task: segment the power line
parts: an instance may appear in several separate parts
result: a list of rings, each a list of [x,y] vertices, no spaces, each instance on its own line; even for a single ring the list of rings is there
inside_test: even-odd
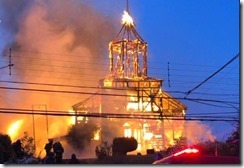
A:
[[[42,89],[35,89],[15,87],[0,87],[0,89],[4,89],[17,90],[29,91],[44,92],[52,92],[63,93],[80,94],[86,94],[95,95],[93,94],[100,95],[113,96],[117,96],[134,97],[138,97],[136,96],[124,94],[112,94],[102,93],[86,92],[66,91],[68,90],[58,90]],[[173,99],[179,99],[195,101],[207,101],[220,103],[224,103],[239,104],[238,102],[224,101],[209,99],[203,99],[185,98],[177,97],[179,98],[172,97],[172,98],[161,96],[162,97],[155,96],[155,98]],[[149,97],[147,96],[141,96],[144,97]],[[109,89],[111,88],[107,88],[105,89]],[[142,88],[141,90],[143,91]],[[136,89],[135,91],[137,91]]]
[[[11,50],[15,53],[19,53],[17,52],[26,53],[30,53],[40,55],[53,55],[62,56],[66,56],[70,58],[72,56],[73,56],[77,58],[79,58],[84,57],[82,58],[86,57],[83,55],[67,54],[60,53],[46,52],[39,51],[23,50],[19,50],[13,49],[15,50]],[[89,55],[89,57],[96,58],[100,57],[99,56]],[[27,57],[26,55],[25,57]],[[106,58],[108,58],[107,56]]]
[[[92,112],[86,113],[88,112],[83,112],[71,113],[63,111],[37,110],[20,109],[16,109],[0,108],[0,113],[6,114],[10,114],[29,115],[35,115],[54,116],[66,116],[70,117],[74,116],[79,117],[89,117],[102,118],[106,118],[133,119],[139,119],[158,120],[165,120],[163,119],[171,120],[175,120],[194,121],[232,121],[239,122],[239,118],[221,117],[223,118],[217,117],[208,117],[210,116],[203,118],[202,116],[201,118],[195,117],[188,118],[172,116],[162,116],[159,114],[140,114],[132,113],[134,114],[122,113],[96,113]]]
[[[202,112],[198,114],[194,113],[195,114],[185,114],[188,116],[196,116],[211,115],[221,115],[225,114],[230,115],[237,114],[241,114],[238,112],[226,112],[220,111],[222,112],[216,112],[208,113],[210,112],[204,113]]]
[[[236,55],[224,65],[219,69],[211,75],[198,85],[196,86],[192,89],[187,92],[186,93],[185,99],[192,91],[193,91],[200,87],[202,85],[210,79],[219,72],[232,62],[239,56],[239,53]]]
[[[14,64],[12,64],[12,60],[11,57],[12,59],[11,54],[11,49],[9,49],[9,64],[5,66],[1,67],[0,68],[1,69],[3,69],[9,67],[9,75],[11,75],[11,69],[13,65],[14,67]]]
[[[100,61],[99,63],[93,62],[87,62],[81,61],[83,62],[77,61],[64,60],[56,59],[52,59],[42,58],[38,58],[38,60],[56,61],[67,62],[71,63],[75,63],[78,64],[76,63],[83,64],[85,63],[90,64],[96,64],[97,67],[98,65],[101,66],[101,65],[108,66],[108,64],[106,63],[102,64]],[[55,55],[65,56],[69,56],[69,57],[73,55],[67,54],[65,54],[51,53]],[[23,58],[31,58],[33,57],[23,56],[22,55],[17,57],[16,58],[16,59]],[[150,69],[162,69],[163,71],[163,68],[157,68],[153,67]],[[185,68],[184,69],[175,69],[177,70],[181,71],[182,72],[183,70],[186,71]],[[41,52],[34,52],[34,51],[32,52],[36,54],[39,53],[43,53]],[[196,72],[200,70],[195,70],[192,72]],[[209,66],[203,65],[205,66],[203,67],[211,67]],[[47,65],[43,65],[46,66],[50,66],[48,63]],[[45,54],[50,54],[48,53],[42,52]],[[33,63],[36,65],[38,65],[35,62]],[[172,69],[170,70],[176,70],[174,69]],[[207,70],[203,71],[206,72],[206,71]],[[181,65],[180,63],[179,65]],[[60,67],[62,67],[61,65]]]
[[[45,70],[41,70],[38,72],[43,72],[43,71],[47,72],[60,73],[64,74],[66,73],[67,75],[67,72],[56,71],[56,68],[55,71],[49,71],[51,70],[47,71],[45,68]],[[65,80],[64,78],[59,75],[57,75],[53,74],[53,77],[49,77],[52,78],[61,79]],[[59,59],[54,61],[71,62],[78,63],[80,63],[76,61],[76,62],[74,61],[62,60]],[[68,80],[76,80],[72,78],[76,78],[74,77],[71,78],[65,78]],[[89,76],[93,75],[93,74],[82,74],[84,77],[84,75],[88,76],[89,75]],[[81,74],[78,73],[68,73],[70,74],[79,75]],[[69,68],[72,68],[71,67],[60,66],[59,67]],[[54,53],[50,53],[52,54],[56,55],[60,55],[61,54]],[[49,53],[41,52],[43,54],[49,54]],[[64,54],[65,56],[68,55],[70,56],[70,54]],[[189,81],[189,83],[193,84],[192,79],[190,83]],[[197,71],[193,71],[195,72],[199,72],[199,70],[195,70]],[[203,65],[206,67],[211,67],[209,66]],[[181,71],[184,69],[179,69],[179,71]],[[56,67],[56,65],[51,66],[53,67]],[[72,67],[73,70],[75,68],[77,67]],[[186,77],[190,77],[189,75],[187,76],[183,76]],[[96,63],[100,65],[102,63]],[[176,76],[171,74],[170,76]],[[47,78],[49,76],[43,76]],[[51,65],[44,65],[46,66],[50,66]],[[152,75],[155,74],[157,73],[152,73]],[[35,63],[35,61],[33,65],[37,64]],[[100,69],[105,72],[103,68],[103,70],[102,69]],[[94,74],[95,75],[93,76],[97,76],[97,72],[96,75]],[[197,77],[201,77],[199,76],[194,76]],[[79,55],[75,55],[73,56],[77,56]],[[47,59],[45,60],[49,60],[51,59]],[[83,60],[82,63],[84,63]],[[33,71],[33,70],[34,69],[30,70]],[[176,82],[175,82],[176,84],[178,83]],[[32,52],[35,53],[37,52]],[[215,66],[210,66],[213,67]],[[180,63],[179,65],[181,65]],[[22,69],[18,69],[20,70]],[[19,72],[21,71],[17,71]],[[100,70],[99,72],[101,72]],[[61,55],[62,57],[62,54]],[[92,63],[93,65],[93,62]],[[189,67],[189,64],[188,65]],[[153,67],[152,68],[153,70]]]
[[[37,73],[40,72],[40,74],[44,74],[41,77],[44,78],[51,78],[62,79],[62,80],[69,79],[67,78],[65,78],[67,75],[73,78],[78,78],[74,76],[77,76],[88,77],[92,76],[100,78],[100,76],[104,76],[109,73],[107,72],[109,71],[101,70],[102,71],[97,70],[95,71],[91,69],[88,74],[85,70],[86,73],[70,72],[69,73],[66,71],[51,70],[43,69],[37,70],[39,69],[33,69],[28,68],[28,69],[19,68],[15,68],[16,71],[15,71],[13,75],[17,76],[18,75],[23,75],[32,77],[36,77],[36,72]],[[188,82],[187,81],[181,82],[177,82],[177,80],[174,80],[175,87],[176,86],[180,84],[185,84],[190,85],[199,83],[197,81],[193,82],[192,79]],[[192,76],[186,75],[188,76],[184,76],[184,78],[192,78],[193,76],[191,75]],[[223,78],[225,79],[232,80],[236,80],[233,78]],[[219,84],[225,84],[226,86],[226,82],[219,82]],[[194,76],[196,77],[201,78],[200,76]],[[75,79],[70,79],[70,77],[69,80],[77,80]],[[45,75],[47,72],[48,74],[49,75]],[[35,75],[29,75],[31,74],[35,74]],[[233,83],[231,83],[229,84],[233,85]],[[82,71],[80,72],[85,72],[83,71]],[[28,74],[25,73],[28,72]],[[75,68],[74,66],[73,69]],[[97,74],[99,73],[100,75]],[[171,77],[173,76],[172,74]],[[72,69],[71,67],[70,69]],[[85,69],[87,69],[86,67]],[[179,79],[178,81],[180,81]],[[34,73],[31,73],[32,72]],[[44,72],[46,73],[43,73]]]
[[[89,77],[94,76],[92,79],[87,79],[87,76],[82,76],[85,80],[86,81],[81,81],[82,78],[79,78],[75,77],[75,78],[71,76],[71,77],[69,76],[65,78],[61,78],[57,76],[41,76],[36,74],[30,75],[24,73],[22,74],[26,77],[32,77],[32,82],[34,79],[38,80],[42,79],[42,81],[47,80],[51,80],[55,79],[57,81],[63,81],[62,83],[66,82],[69,83],[70,83],[71,79],[73,81],[78,81],[80,83],[93,83],[91,84],[97,83],[99,79],[95,77],[98,75],[89,75]],[[16,74],[17,73],[12,73],[11,77],[12,76],[19,78],[20,75],[23,79],[23,77],[20,73]]]
[[[12,51],[15,53],[31,53],[39,55],[51,55],[64,56],[68,56],[70,58],[72,56],[80,59],[81,55],[69,54],[58,53],[48,52],[37,51],[25,50],[18,50],[16,49]],[[188,66],[201,67],[216,67],[215,65],[211,65],[197,64],[187,64],[177,63],[173,63],[174,65],[181,66],[190,67]],[[66,60],[56,59],[52,59],[52,61],[70,62],[79,63],[86,63],[86,62],[81,62]],[[167,62],[156,62],[148,60],[149,65],[151,63],[155,65],[156,64],[162,65],[163,64],[167,65]],[[25,55],[21,55],[21,57],[19,56],[15,58],[22,58],[24,57],[29,58],[33,58]],[[38,58],[38,60],[46,60],[50,61],[50,59],[44,58]],[[92,62],[92,63],[87,62],[87,63],[91,64],[94,64],[101,65],[101,63]],[[152,69],[164,69],[162,68],[156,68],[152,67]],[[98,57],[96,56],[90,56],[96,58]],[[109,65],[106,63],[102,64],[105,65]],[[186,68],[179,70],[180,71],[184,70]],[[107,59],[109,58],[107,57],[103,57]],[[171,63],[172,65],[172,62]]]
[[[233,108],[237,109],[238,108],[230,104],[225,103],[229,106],[222,106],[208,103],[195,100],[197,101],[194,102],[206,105],[215,107],[228,108]]]
[[[107,67],[108,67],[108,64],[104,64],[95,62],[87,62],[81,61],[83,62],[77,61],[68,61],[62,60],[46,59],[38,59],[39,62],[37,64],[36,62],[31,64],[31,65],[40,66],[46,66],[50,67],[50,63],[49,65],[48,63],[52,62],[56,61],[63,62],[62,64],[68,63],[69,67],[62,65],[58,64],[60,65],[54,65],[55,67],[66,68],[74,68],[72,67],[74,66],[70,67],[70,65],[75,64],[83,65],[86,64],[91,65],[89,64],[94,65],[97,67],[101,67],[100,70],[104,69],[103,70]],[[30,65],[30,63],[29,62],[32,62],[30,61],[28,62],[28,61],[22,60],[24,61],[14,61],[19,65],[23,64],[26,65]],[[39,63],[43,60],[45,60],[45,62],[47,62],[47,64],[43,63]],[[84,68],[78,68],[75,69],[85,69]],[[30,58],[32,58],[31,56]]]
[[[29,82],[24,82],[14,81],[10,81],[0,80],[0,82],[8,83],[17,84],[23,84],[36,85],[51,86],[69,87],[74,88],[78,88],[93,89],[101,89],[105,90],[108,89],[108,88],[104,87],[103,89],[103,87],[95,86],[88,86],[72,85],[57,84],[45,83]],[[134,91],[137,89],[135,88],[109,88],[109,89],[110,90],[128,90],[126,91],[130,90]],[[138,89],[141,90],[143,89]]]
[[[102,88],[98,86],[90,86],[74,85],[57,84],[51,83],[46,83],[30,82],[13,81],[4,80],[0,80],[1,83],[19,84],[21,84],[35,85],[52,86],[57,87],[55,86],[64,87],[78,88],[87,89],[108,89],[106,88]],[[198,92],[194,92],[196,93],[192,93],[195,94],[207,95],[216,96],[239,96],[239,94],[210,94]],[[110,90],[135,90],[135,88],[110,88]],[[176,93],[185,94],[185,92],[181,91],[169,91],[165,90],[165,92],[170,93]]]
[[[36,71],[42,72],[46,72],[45,73],[49,72],[52,73],[47,76],[42,76],[42,78],[49,78],[47,77],[52,78],[61,79],[66,80],[64,79],[71,80],[76,80],[74,79],[70,79],[72,78],[76,78],[73,76],[70,78],[65,78],[59,75],[56,75],[56,73],[65,74],[63,75],[67,74],[67,71],[57,71],[56,69],[51,71],[46,69],[44,70],[39,70],[35,69],[31,68],[33,69],[26,69],[31,71],[35,71],[34,70],[37,72],[33,72],[34,73],[38,72]],[[71,74],[72,75],[82,75],[83,77],[85,76],[89,76],[93,75],[94,76],[98,76],[96,72],[96,74],[85,74],[70,72],[69,75]],[[21,68],[17,69],[15,68],[17,70],[18,74],[16,73],[13,74],[16,75],[14,74],[18,75],[22,75],[18,73],[22,72],[20,71],[25,69]],[[68,68],[72,69],[77,68],[79,67],[72,67],[58,66],[60,67]],[[193,84],[192,79],[190,83],[189,81],[188,84]],[[53,67],[58,67],[55,65],[51,66]],[[104,71],[105,72],[104,68],[103,70],[101,69],[102,70],[98,72]],[[174,82],[175,84],[179,84],[180,83]],[[187,76],[183,76],[186,77],[190,77],[189,75]],[[200,76],[196,76],[194,77],[199,77],[200,79]],[[44,65],[46,66],[50,66],[51,65]],[[34,64],[36,63],[32,64],[32,65],[36,65]],[[172,75],[170,76],[174,76],[176,75]],[[23,71],[24,76],[25,75]],[[87,69],[89,68],[84,68]],[[225,84],[227,83],[222,83]],[[93,72],[95,72],[94,70]],[[53,72],[53,76],[52,74]],[[155,74],[154,72],[153,74]],[[30,74],[29,76],[31,76]],[[197,82],[196,83],[197,85]]]
[[[20,88],[0,87],[0,89],[4,89],[19,90],[28,91],[41,92],[56,93],[73,94],[90,95],[97,95],[110,96],[133,97],[138,97],[135,95],[117,94],[100,93],[98,92],[78,92],[74,91],[60,90],[56,90],[38,89],[34,89]],[[176,100],[174,99],[182,100],[186,100],[194,102],[200,102],[198,101],[205,102],[219,103],[231,105],[233,108],[234,106],[230,104],[239,104],[238,102],[224,101],[216,100],[206,99],[202,99],[184,98],[166,97],[163,96],[159,98],[166,99],[170,100],[168,99]],[[141,96],[144,97],[149,97],[147,96]],[[154,98],[158,98],[160,97],[156,97]]]
[[[106,64],[105,64],[93,62],[87,62],[81,61],[83,62],[77,61],[70,61],[64,60],[46,59],[38,58],[38,61],[43,60],[44,60],[48,61],[48,64],[42,64],[34,62],[31,63],[32,66],[46,66],[50,67],[49,61],[56,61],[67,62],[74,64],[92,64],[96,65],[96,69],[100,71],[106,71],[107,67],[110,65]],[[66,68],[69,69],[87,69],[85,68],[77,67],[73,66],[71,67],[69,63],[69,66],[59,65],[52,65],[52,67]],[[154,72],[150,74],[155,75],[163,75],[160,73],[161,74],[152,71],[154,70],[158,70],[157,71],[161,70],[165,71],[165,69],[163,68],[157,68],[154,67],[150,68],[149,72]],[[187,71],[193,73],[204,72],[208,72],[205,70],[206,71],[196,70],[190,70],[182,69],[178,69],[176,70],[182,73],[182,71]],[[14,62],[18,65],[24,64],[29,65],[28,60],[26,61],[16,61]],[[174,75],[174,74],[171,76],[184,76],[186,75]],[[198,77],[200,76],[196,76],[192,75],[189,77]],[[19,57],[17,58],[22,58],[23,56]],[[167,75],[166,72],[165,75]],[[173,70],[175,69],[170,69]]]
[[[239,106],[239,102],[223,101],[207,99],[184,99],[182,100],[186,100],[190,101],[207,105],[215,107],[228,108],[233,108],[233,106],[236,110],[237,108],[230,104],[238,104]],[[1,89],[12,89],[30,91],[47,92],[51,92],[68,93],[79,94],[98,95],[117,96],[127,96],[129,95],[113,94],[104,94],[88,92],[80,92],[64,91],[56,90],[58,91],[53,90],[35,89],[17,88],[13,88],[5,87]],[[105,88],[94,87],[88,86],[68,85],[52,84],[45,83],[25,82],[7,81],[0,81],[0,82],[4,82],[16,84],[31,84],[38,85],[51,86],[70,87],[78,88],[93,89],[107,89]],[[219,103],[229,105],[227,106],[222,106],[214,104],[206,103],[208,102],[215,103]],[[176,91],[168,91],[166,92],[173,93],[179,93],[183,94],[186,92]],[[111,88],[111,90],[127,90],[129,89],[119,88]],[[171,99],[183,99],[181,97],[177,98],[175,97]],[[165,99],[170,99],[166,97]],[[130,89],[133,90],[135,89]]]
[[[22,84],[35,85],[48,86],[52,86],[67,87],[74,88],[91,89],[98,89],[103,90],[108,88],[103,88],[96,86],[85,86],[73,85],[55,84],[42,83],[28,82],[9,81],[1,81],[0,79],[0,82],[2,82],[16,84]],[[232,107],[228,107],[231,106],[227,103],[234,103],[232,102],[225,102],[221,101],[221,103],[225,103],[229,105],[227,106],[213,105],[213,104],[201,102],[204,99],[191,99],[192,100],[190,101],[195,101],[195,102],[207,105],[216,107],[229,108],[234,108]],[[136,89],[134,88],[112,88],[109,90],[130,90],[134,91]],[[173,93],[178,93],[183,94],[186,92],[178,91],[166,91],[164,92]],[[196,93],[193,94],[213,95],[215,94]],[[224,96],[226,96],[232,95],[233,97],[233,94],[224,94]],[[213,102],[212,100],[208,100],[206,101]],[[121,96],[119,95],[115,94],[117,95],[115,96]],[[92,92],[87,93],[89,94]],[[187,100],[191,100],[189,99],[187,99]],[[99,95],[98,93],[97,95]]]
[[[21,71],[23,69],[15,68],[16,72],[12,73],[15,76],[19,76],[23,75],[31,77],[34,77],[39,79],[40,77],[43,78],[50,78],[64,80],[77,80],[77,78],[78,76],[86,78],[86,82],[87,80],[91,81],[89,78],[92,76],[99,78],[96,80],[91,80],[95,82],[96,81],[102,76],[106,76],[107,73],[104,71],[104,73],[100,71],[94,71],[90,70],[90,71],[88,74],[85,70],[86,73],[82,73],[70,72],[68,73],[64,71],[54,71],[40,70],[28,69]],[[189,85],[196,84],[199,82],[193,82],[191,78],[191,81],[187,82],[188,81],[180,82],[174,82],[175,86],[179,85],[179,83],[182,87],[182,84]],[[218,84],[221,84],[226,85],[226,82],[222,82]],[[230,83],[230,85],[239,85],[235,83],[234,83]],[[68,75],[71,78],[67,78]],[[39,74],[37,77],[37,73]],[[98,75],[98,73],[100,74],[102,75]],[[190,76],[186,76],[184,77],[188,77]],[[233,77],[232,79],[234,80]],[[28,71],[28,75],[27,73]],[[41,73],[38,73],[39,72]],[[46,73],[43,73],[44,72]],[[31,75],[32,74],[34,75]],[[43,76],[40,76],[41,75]],[[71,79],[72,78],[74,79]]]

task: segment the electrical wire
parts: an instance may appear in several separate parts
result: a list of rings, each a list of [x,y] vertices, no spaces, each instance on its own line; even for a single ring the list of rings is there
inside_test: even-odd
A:
[[[176,99],[185,100],[201,103],[204,104],[204,103],[209,105],[217,107],[217,105],[209,104],[211,103],[205,103],[208,102],[215,103],[219,103],[228,104],[228,106],[222,106],[222,108],[225,108],[229,106],[229,103],[234,104],[238,104],[238,102],[226,101],[217,101],[209,99],[190,99],[186,98],[186,99],[185,99],[180,97]],[[29,89],[31,90],[27,90],[30,91],[36,91],[41,92],[43,91],[41,90],[36,89],[38,90]],[[77,92],[80,94],[89,94],[89,93],[90,92]],[[61,91],[60,93],[75,93],[76,95],[76,92],[68,92],[70,91],[65,92]],[[60,84],[60,87],[71,87],[69,86],[61,86]],[[113,96],[122,96],[120,95],[114,94]],[[55,90],[53,90],[49,91],[49,90],[47,92],[51,92]],[[204,95],[208,95],[205,93],[201,94]],[[3,89],[9,89],[7,88],[0,88]],[[171,78],[173,76],[175,76],[171,74]],[[46,92],[45,89],[43,92]],[[95,93],[91,93],[91,91],[90,94],[93,94]],[[199,77],[201,76],[197,76],[195,77]],[[96,88],[98,87],[94,87],[94,89]],[[59,67],[63,68],[62,66]],[[33,82],[28,83],[30,84]],[[15,89],[19,90],[18,88]],[[169,92],[170,94],[170,91],[166,91]],[[56,66],[55,64],[54,68]],[[66,74],[65,71],[64,74]],[[63,60],[58,60],[61,61]],[[54,77],[49,77],[52,78]],[[35,83],[34,81],[33,84]],[[79,87],[78,85],[77,88]],[[173,70],[172,68],[171,70]],[[48,70],[47,72],[49,72]],[[50,84],[49,86],[51,86]],[[171,93],[173,93],[172,91]],[[178,93],[180,93],[179,91]],[[193,92],[192,94],[194,94]],[[123,96],[125,96],[124,94]],[[77,74],[78,76],[78,73]],[[192,82],[191,83],[192,85]]]
[[[13,81],[5,80],[0,80],[1,83],[19,84],[38,85],[51,86],[68,87],[74,88],[97,89],[106,89],[108,88],[104,88],[97,86],[89,86],[73,85],[56,84],[52,83],[46,83],[30,82]],[[212,94],[197,92],[195,92],[191,94],[193,94],[200,95],[198,94],[203,95],[220,96],[239,96],[239,94]],[[110,90],[135,90],[135,88],[110,88]],[[165,90],[165,92],[170,93],[178,93],[185,94],[185,92],[181,91],[169,91]]]
[[[115,94],[109,93],[111,94],[103,93],[85,92],[70,91],[64,90],[59,90],[41,89],[32,89],[28,88],[12,87],[0,87],[0,89],[17,90],[29,91],[40,92],[48,92],[59,93],[72,94],[76,94],[93,95],[97,95],[114,96],[131,97],[138,97],[134,95],[120,94]],[[237,102],[225,101],[209,99],[203,99],[185,98],[177,97],[179,98],[169,97],[162,96],[160,97],[155,96],[155,98],[172,99],[186,100],[193,101],[198,101],[211,102],[222,103],[227,104],[225,103],[234,104],[240,104]],[[140,96],[143,97],[149,97],[147,96]],[[108,87],[107,89],[109,89]]]
[[[86,62],[82,61],[82,62],[77,61],[73,61],[61,60],[52,59],[51,61],[59,61],[63,62],[76,63],[76,64],[79,63],[80,65],[85,63],[88,64],[96,64],[96,66],[100,65],[99,66],[103,65],[107,67],[108,65],[109,64],[105,64],[93,62]],[[21,58],[21,59],[26,57],[27,58],[33,58],[31,57],[25,56],[21,55],[21,56],[16,57],[17,59]],[[185,69],[186,68],[182,69],[175,69],[180,71],[178,72],[187,71],[186,69]],[[201,72],[198,70],[193,70],[193,71],[191,70],[193,69],[189,70],[187,70],[192,72],[191,73],[194,72],[192,73],[197,72]],[[55,53],[55,55],[58,55],[63,56],[63,54],[59,54]],[[43,60],[47,60],[49,63],[50,59],[45,59]],[[39,61],[43,59],[43,58],[38,58]],[[50,66],[49,64],[45,64],[47,65],[43,65],[46,66]],[[154,66],[151,68],[149,69],[155,69]],[[155,68],[158,69],[162,69],[163,71],[163,68]],[[68,53],[68,55],[64,54],[66,56],[70,56]],[[204,72],[207,72],[205,68]],[[33,62],[34,65],[37,63]],[[49,54],[47,53],[43,52],[46,54]],[[210,67],[208,66],[204,65],[207,67]],[[55,67],[58,65],[53,66]],[[37,53],[35,52],[34,52],[32,53]],[[102,69],[100,70],[105,70],[103,69]],[[175,70],[173,69],[172,69],[170,70]],[[41,51],[40,53],[42,53]],[[53,52],[52,54],[54,54]],[[27,64],[26,62],[25,64]],[[173,74],[172,76],[174,76]]]
[[[198,88],[214,76],[227,66],[236,59],[239,55],[239,53],[236,55],[230,60],[215,72],[212,74],[207,78],[199,84],[187,92],[186,91],[186,96],[184,97],[186,97],[192,92]]]
[[[17,56],[16,53],[30,53],[40,55],[51,55],[62,56],[66,56],[70,58],[74,57],[77,58],[83,58],[84,56],[72,54],[65,54],[61,53],[45,52],[40,51],[24,50],[15,49],[11,51],[14,53],[14,56]],[[218,66],[214,65],[196,64],[187,64],[177,63],[171,62],[171,65],[174,65],[186,67],[206,67],[207,69],[211,68],[215,68]],[[161,65],[165,64],[165,68],[167,64],[167,62],[152,61],[148,60],[149,65],[150,64],[157,65],[157,64],[161,66]],[[86,63],[84,62],[70,61],[58,59],[51,59],[54,61],[66,62],[75,63]],[[34,58],[29,56],[23,55],[16,57],[15,58]],[[93,62],[92,64],[102,65],[106,65],[107,66],[109,64],[97,63]],[[97,58],[97,56],[88,56],[91,57]],[[185,69],[184,67],[183,69],[179,69],[179,71],[181,71]],[[161,68],[154,68],[157,69],[164,69],[160,67]],[[108,57],[103,57],[106,59],[108,59]],[[41,60],[46,58],[39,58]],[[49,61],[50,61],[50,59],[46,59]],[[90,62],[86,62],[88,63],[90,64]],[[152,67],[153,68],[156,66]],[[173,70],[175,69],[170,69]],[[204,72],[206,72],[205,70]]]
[[[175,120],[194,121],[226,121],[231,122],[229,121],[240,122],[238,118],[231,117],[233,118],[227,117],[229,118],[224,117],[220,118],[221,117],[209,117],[209,116],[204,118],[192,117],[187,118],[175,116],[162,116],[159,114],[140,114],[132,113],[134,114],[122,113],[107,113],[85,112],[77,112],[71,113],[63,111],[58,111],[42,110],[38,110],[18,109],[0,108],[0,113],[7,114],[12,114],[31,115],[35,115],[54,116],[66,116],[70,117],[74,116],[79,117],[89,117],[102,118],[106,118],[133,119],[139,119],[158,120],[166,120],[164,119],[171,120]]]

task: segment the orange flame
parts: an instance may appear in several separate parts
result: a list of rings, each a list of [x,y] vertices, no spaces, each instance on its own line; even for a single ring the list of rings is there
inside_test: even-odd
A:
[[[140,110],[140,111],[144,110],[148,112],[152,111],[152,107],[150,103],[150,99],[147,101],[142,102],[142,100],[141,98],[139,102],[132,102],[136,100],[135,99],[134,97],[130,97],[130,101],[133,101],[128,103],[127,104],[127,111],[132,110]],[[159,110],[158,106],[154,105],[153,104],[153,108],[155,111]]]
[[[124,11],[124,13],[122,17],[122,24],[124,25],[125,24],[127,26],[133,26],[134,24],[133,23],[133,19],[132,18],[127,11]]]
[[[74,125],[75,123],[75,116],[72,116],[70,119],[68,124],[70,125]],[[75,111],[73,110],[69,110],[67,111],[71,114],[75,114]]]
[[[18,134],[18,132],[17,132],[22,124],[23,122],[23,120],[17,120],[17,121],[10,125],[7,132],[9,136],[10,136],[12,141],[14,141]]]

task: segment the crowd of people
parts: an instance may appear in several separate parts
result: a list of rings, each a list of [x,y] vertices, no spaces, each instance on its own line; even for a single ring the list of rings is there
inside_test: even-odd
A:
[[[44,148],[46,152],[46,155],[44,159],[43,158],[43,163],[46,164],[63,164],[63,157],[64,149],[61,143],[58,141],[54,143],[53,144],[53,139],[49,139],[49,141],[45,146]],[[75,154],[73,153],[68,163],[71,164],[78,164],[80,163],[78,159],[77,159]]]
[[[61,142],[58,141],[54,142],[53,139],[48,139],[48,143],[46,143],[44,147],[46,154],[44,158],[40,160],[40,159],[34,157],[25,150],[22,145],[23,145],[21,139],[19,139],[11,145],[13,150],[13,155],[11,161],[7,161],[10,163],[25,163],[25,162],[48,164],[81,164],[81,162],[76,158],[76,154],[74,153],[72,153],[70,159],[63,159],[64,148],[63,147],[61,143]],[[1,154],[0,160],[1,162],[0,163],[4,163],[3,157]],[[29,159],[32,158],[32,160]]]

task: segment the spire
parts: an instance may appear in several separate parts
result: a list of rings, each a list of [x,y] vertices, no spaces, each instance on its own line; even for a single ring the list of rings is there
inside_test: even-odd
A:
[[[110,69],[111,74],[116,78],[129,78],[129,79],[141,77],[147,77],[147,44],[142,38],[137,31],[136,31],[134,22],[130,14],[129,13],[129,5],[128,0],[127,1],[126,8],[127,8],[122,17],[121,23],[122,27],[119,32],[111,42],[110,41],[109,47]]]
[[[126,9],[129,14],[129,0],[126,0]]]
[[[122,27],[118,34],[115,37],[113,41],[117,41],[125,39],[129,40],[133,40],[136,39],[142,42],[144,42],[143,38],[139,35],[135,28],[135,25],[133,19],[130,14],[129,9],[129,0],[126,0],[127,4],[126,2],[126,9],[123,14],[122,16],[122,20],[121,21]]]

